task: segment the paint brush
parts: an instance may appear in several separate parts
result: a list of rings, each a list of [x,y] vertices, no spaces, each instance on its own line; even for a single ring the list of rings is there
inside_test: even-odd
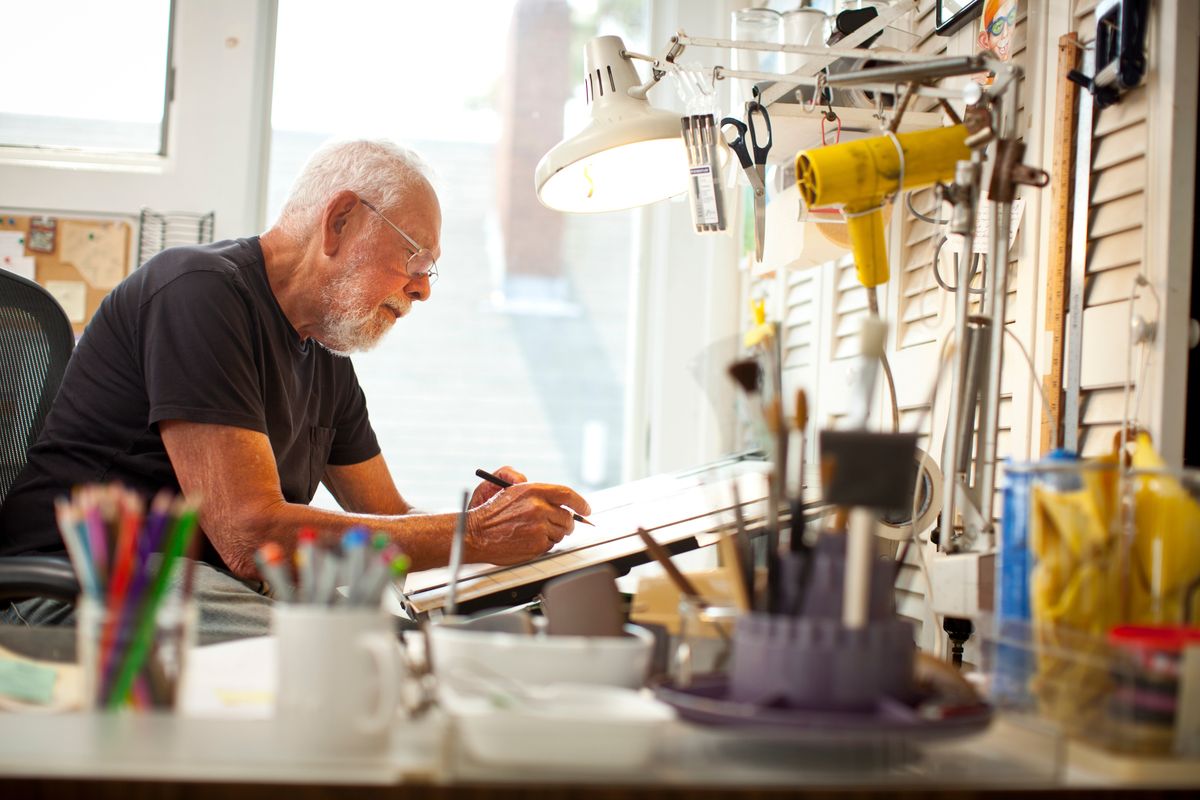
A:
[[[461,568],[464,542],[467,525],[467,513],[471,495],[470,491],[464,491],[461,510],[457,518],[455,531],[451,544],[449,567],[450,572],[445,605],[444,609],[446,614],[451,616],[457,614],[457,594],[459,574]]]
[[[707,605],[696,588],[690,581],[676,566],[672,561],[670,553],[643,528],[639,527],[636,532],[645,545],[648,553],[660,564],[671,581],[679,591],[697,606],[703,606]]]

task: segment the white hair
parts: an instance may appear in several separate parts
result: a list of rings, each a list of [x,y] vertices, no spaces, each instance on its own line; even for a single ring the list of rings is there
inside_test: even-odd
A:
[[[329,199],[338,191],[351,190],[382,210],[393,208],[415,189],[433,189],[434,175],[429,165],[415,152],[387,140],[353,140],[326,143],[310,157],[293,185],[275,227],[293,235],[300,235],[312,229]]]

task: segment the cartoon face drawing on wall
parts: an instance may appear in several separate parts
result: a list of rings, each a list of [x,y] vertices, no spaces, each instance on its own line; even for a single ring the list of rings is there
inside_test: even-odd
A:
[[[1008,61],[1011,56],[1013,36],[1017,18],[1018,0],[987,0],[982,16],[978,40],[981,51],[991,52],[998,59]]]

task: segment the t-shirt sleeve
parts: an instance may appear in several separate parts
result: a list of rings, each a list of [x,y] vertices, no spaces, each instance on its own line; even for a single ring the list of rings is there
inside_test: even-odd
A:
[[[138,318],[142,365],[149,403],[149,423],[170,419],[234,426],[267,433],[264,403],[255,357],[258,341],[249,302],[230,276],[214,271],[197,270],[180,275],[154,293],[139,309]]]
[[[344,359],[345,368],[338,382],[340,399],[334,439],[328,460],[331,465],[349,465],[363,462],[379,454],[380,450],[376,435],[370,422],[365,398],[349,360]]]

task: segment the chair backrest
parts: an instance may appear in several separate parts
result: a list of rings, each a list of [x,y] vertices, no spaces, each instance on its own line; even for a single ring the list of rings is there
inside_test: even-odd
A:
[[[75,342],[72,326],[64,311],[50,294],[38,284],[0,268],[0,505],[26,462],[28,449],[36,440],[59,387]]]

